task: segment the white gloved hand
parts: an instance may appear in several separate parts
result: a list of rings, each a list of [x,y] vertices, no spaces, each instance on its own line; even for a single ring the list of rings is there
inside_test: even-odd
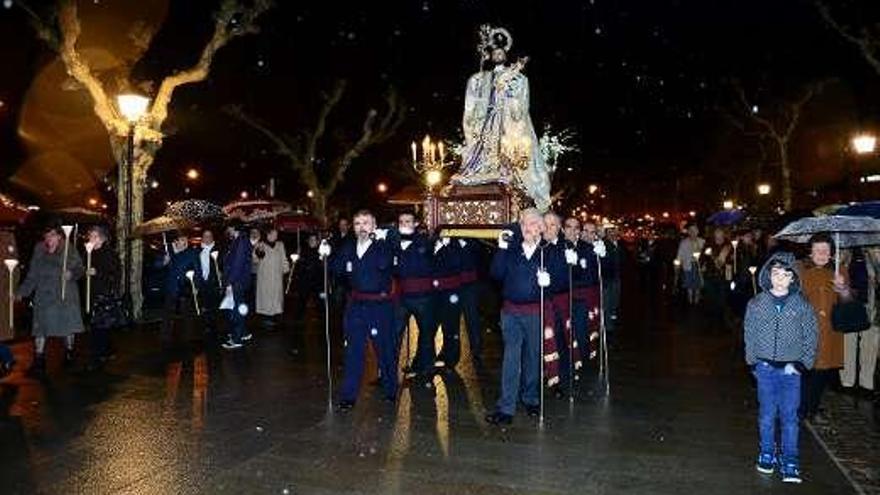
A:
[[[331,252],[331,246],[326,240],[322,240],[318,248],[318,253],[320,258],[324,258],[329,256]]]
[[[388,231],[387,229],[380,229],[378,228],[374,230],[375,239],[380,240],[386,240]]]
[[[539,270],[537,273],[537,281],[539,286],[545,288],[550,286],[551,282],[550,274],[546,271]]]
[[[448,246],[451,241],[452,240],[448,237],[443,237],[441,240],[443,246]]]
[[[300,255],[296,253],[295,253],[290,256],[293,263],[297,263],[299,261]]]
[[[565,256],[567,264],[574,266],[578,264],[578,258],[577,254],[575,250],[570,248],[565,250]]]
[[[582,270],[587,268],[587,261],[585,258],[582,258],[579,260],[579,264]]]
[[[787,375],[800,375],[800,374],[797,369],[793,363],[788,363],[784,368],[784,374]]]
[[[508,230],[504,230],[499,234],[498,241],[498,247],[501,249],[508,249],[509,244],[506,238],[512,235],[512,231]]]
[[[463,239],[459,239],[458,241],[460,245],[462,248],[466,247],[467,243],[467,241]]]
[[[594,251],[599,257],[603,258],[607,255],[607,250],[604,242],[600,239],[593,242]]]

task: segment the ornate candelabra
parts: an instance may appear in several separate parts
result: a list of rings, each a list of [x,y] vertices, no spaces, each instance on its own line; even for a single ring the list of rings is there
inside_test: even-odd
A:
[[[446,151],[442,141],[432,142],[430,136],[426,135],[421,144],[421,154],[419,154],[417,144],[414,140],[411,145],[412,159],[413,169],[423,177],[429,197],[433,195],[434,189],[437,186],[443,181],[443,170],[452,164],[446,161]]]

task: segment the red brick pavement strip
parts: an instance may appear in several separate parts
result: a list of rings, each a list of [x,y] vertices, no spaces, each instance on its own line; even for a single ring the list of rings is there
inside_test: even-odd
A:
[[[880,495],[880,426],[876,418],[876,404],[839,393],[828,392],[825,399],[825,413],[829,420],[829,425],[807,425],[808,429],[816,436],[859,493],[869,495]]]

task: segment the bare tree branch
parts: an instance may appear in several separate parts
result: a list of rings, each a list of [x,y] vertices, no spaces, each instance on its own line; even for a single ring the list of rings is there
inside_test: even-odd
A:
[[[223,0],[220,9],[216,15],[214,31],[210,40],[204,48],[199,59],[196,64],[189,68],[167,77],[161,83],[150,112],[150,119],[160,124],[167,118],[167,109],[176,88],[180,86],[204,80],[208,76],[213,58],[219,50],[236,37],[258,32],[257,19],[272,6],[272,0],[253,0],[251,6],[247,6],[240,0]]]
[[[267,125],[248,115],[239,107],[225,107],[224,111],[263,135],[276,145],[279,154],[288,159],[293,170],[299,174],[301,180],[312,191],[316,217],[326,220],[327,202],[343,179],[350,166],[369,148],[390,138],[397,130],[405,118],[405,108],[399,100],[395,91],[390,91],[386,98],[388,107],[386,113],[380,117],[379,112],[374,109],[368,111],[363,121],[358,139],[334,159],[328,160],[330,173],[323,182],[319,179],[317,152],[318,144],[326,133],[329,117],[341,100],[347,85],[345,81],[340,80],[335,83],[332,90],[324,96],[324,103],[319,112],[313,128],[302,132],[305,142],[297,147],[299,141],[272,130]]]
[[[823,0],[814,0],[820,14],[826,23],[836,31],[844,39],[858,47],[866,61],[873,67],[876,72],[880,75],[880,37],[871,35],[864,27],[859,35],[855,35],[846,27],[841,24],[834,18],[828,5]]]

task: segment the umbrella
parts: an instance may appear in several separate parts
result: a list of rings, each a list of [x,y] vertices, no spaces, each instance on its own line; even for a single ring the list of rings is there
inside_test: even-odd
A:
[[[290,212],[278,214],[275,218],[275,227],[282,232],[296,232],[297,236],[297,252],[300,252],[300,234],[301,230],[319,229],[321,226],[321,222],[311,216],[300,211]]]
[[[16,202],[11,198],[0,193],[0,223],[4,224],[15,223],[23,223],[29,214],[29,210]]]
[[[738,209],[732,209],[730,210],[722,210],[712,215],[707,219],[707,223],[714,225],[722,225],[726,226],[733,225],[741,221],[745,216],[745,212]]]
[[[857,203],[843,207],[836,212],[836,215],[869,217],[877,219],[880,219],[880,201],[866,201],[868,202]]]
[[[822,217],[805,217],[790,224],[776,234],[774,238],[800,243],[807,243],[814,234],[821,233],[829,233],[834,234],[836,249],[851,247],[874,245],[880,244],[880,220],[868,217],[830,215]],[[839,254],[835,258],[835,272],[839,273]]]
[[[166,208],[164,216],[186,218],[198,222],[223,219],[225,215],[222,207],[206,200],[194,199],[187,199],[189,200],[178,201],[171,204]]]
[[[66,223],[81,224],[89,224],[102,223],[106,220],[104,214],[98,211],[81,207],[68,207],[49,211],[48,213],[59,220]]]
[[[273,200],[253,200],[235,201],[224,206],[223,210],[229,218],[236,219],[246,222],[253,222],[273,219],[278,215],[292,210],[292,206],[288,203],[278,200]]]
[[[846,204],[828,204],[816,208],[812,211],[813,215],[817,216],[840,215],[839,211],[847,206]]]
[[[137,226],[133,234],[139,236],[144,236],[177,230],[189,229],[195,227],[198,222],[192,219],[183,217],[175,217],[163,215],[162,216],[154,218]]]

